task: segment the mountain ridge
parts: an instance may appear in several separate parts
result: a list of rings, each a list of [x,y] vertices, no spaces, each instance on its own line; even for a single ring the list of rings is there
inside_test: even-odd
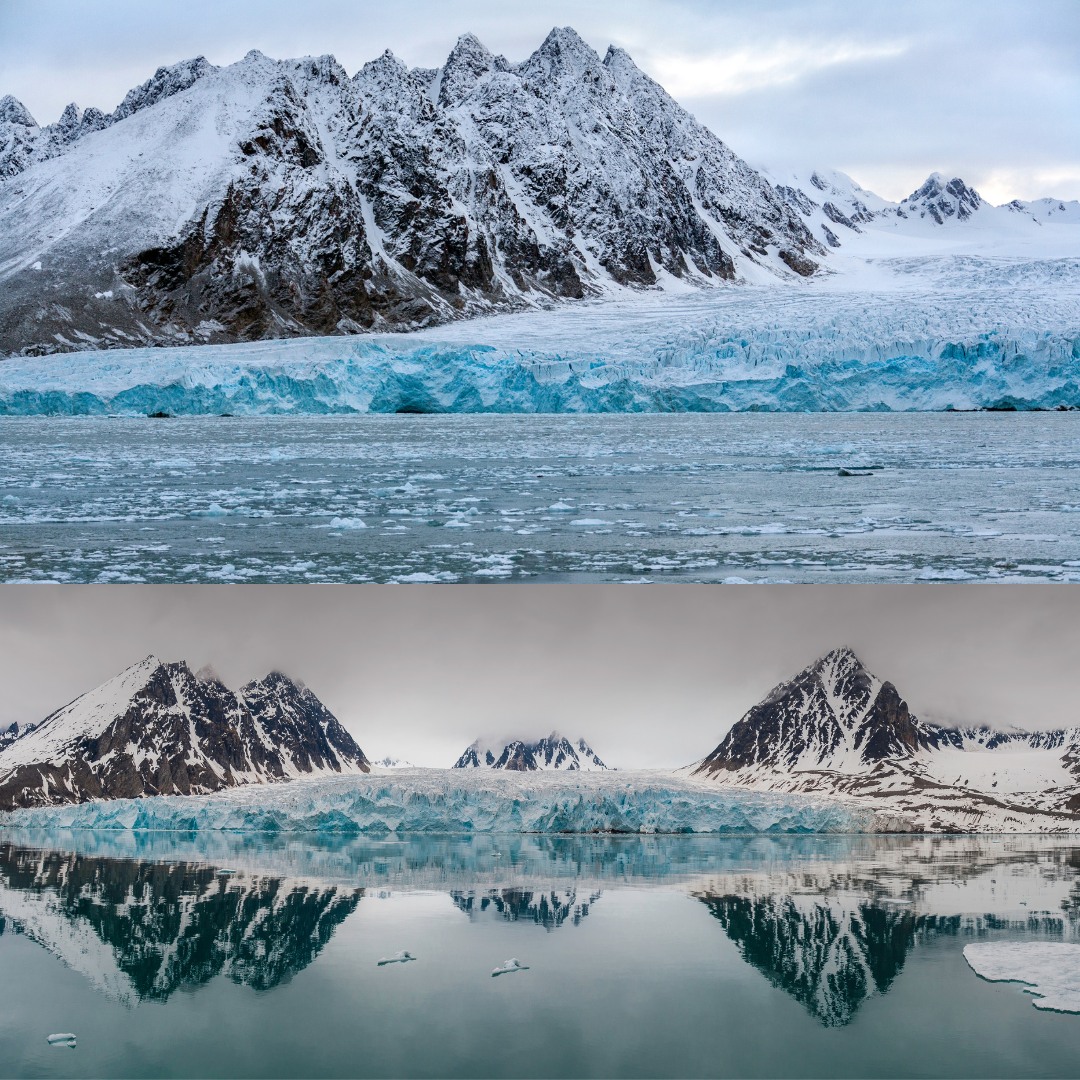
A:
[[[205,793],[243,784],[268,783],[327,773],[369,772],[369,762],[349,734],[309,690],[275,671],[233,693],[210,673],[199,679],[184,662],[166,664],[152,655],[59,709],[0,748],[0,810],[95,799]]]

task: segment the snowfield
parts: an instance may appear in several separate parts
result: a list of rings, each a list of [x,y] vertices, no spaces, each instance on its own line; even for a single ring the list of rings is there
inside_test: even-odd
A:
[[[721,833],[731,831],[802,833],[911,831],[907,821],[896,815],[880,815],[849,800],[729,789],[666,772],[558,773],[507,773],[485,770],[400,769],[394,773],[241,788],[222,795],[118,799],[0,813],[0,827],[58,829],[355,833]]]

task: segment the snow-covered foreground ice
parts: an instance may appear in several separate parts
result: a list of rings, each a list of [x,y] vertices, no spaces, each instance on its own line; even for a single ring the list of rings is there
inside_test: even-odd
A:
[[[965,959],[977,974],[990,981],[1006,981],[1023,983],[1025,992],[1033,995],[1033,1004],[1040,1009],[1080,1013],[1080,944],[1000,941],[968,945],[964,950]]]
[[[662,772],[563,774],[477,774],[462,770],[417,769],[379,775],[241,788],[208,796],[182,796],[108,800],[0,814],[0,825],[19,828],[51,829],[359,833],[636,833],[811,832],[904,832],[906,821],[838,799],[726,789]]]
[[[805,286],[742,286],[682,295],[590,303],[478,320],[407,335],[305,339],[233,345],[121,350],[36,358],[11,358],[0,363],[0,414],[287,414],[431,412],[540,412],[930,410],[1008,407],[1051,408],[1080,405],[1080,258],[1037,259],[956,256],[873,261],[859,277]]]
[[[723,415],[269,417],[221,419],[0,418],[0,577],[5,581],[114,582],[305,582],[549,580],[951,581],[1068,581],[1080,578],[1080,414],[741,414]]]

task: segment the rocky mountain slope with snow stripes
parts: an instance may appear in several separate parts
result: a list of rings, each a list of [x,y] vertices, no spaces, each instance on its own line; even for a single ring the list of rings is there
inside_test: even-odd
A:
[[[369,772],[367,759],[345,729],[309,690],[276,672],[233,693],[208,670],[194,675],[185,663],[164,664],[151,656],[62,708],[0,748],[0,810],[86,801],[90,799],[205,793],[244,784],[262,784],[299,777]]]

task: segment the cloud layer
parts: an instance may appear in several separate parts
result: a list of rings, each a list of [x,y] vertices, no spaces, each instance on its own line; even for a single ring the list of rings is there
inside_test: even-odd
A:
[[[553,25],[573,25],[601,54],[610,42],[628,49],[637,62],[732,147],[753,163],[838,167],[886,197],[900,200],[933,170],[960,175],[995,203],[1018,197],[1080,198],[1080,5],[1071,0],[985,0],[975,5],[921,0],[869,5],[859,0],[728,0],[637,0],[490,4],[472,0],[403,0],[395,5],[364,0],[237,0],[225,5],[210,0],[114,1],[105,7],[80,0],[7,0],[0,8],[0,93],[15,93],[42,123],[54,121],[69,100],[109,110],[159,66],[202,53],[217,65],[233,62],[255,47],[276,58],[333,52],[351,73],[388,47],[411,65],[440,66],[459,34],[471,30],[495,51],[520,61],[536,47]]]

